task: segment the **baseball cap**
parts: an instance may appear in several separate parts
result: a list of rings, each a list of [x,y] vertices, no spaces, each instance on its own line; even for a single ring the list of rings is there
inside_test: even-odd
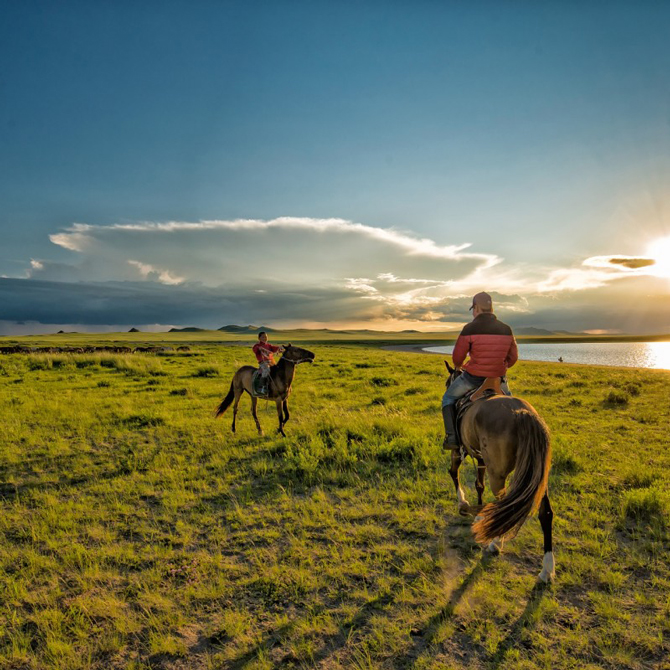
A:
[[[473,298],[472,305],[468,310],[472,310],[475,306],[478,306],[485,311],[489,311],[492,310],[492,298],[487,292],[481,292],[476,294]]]

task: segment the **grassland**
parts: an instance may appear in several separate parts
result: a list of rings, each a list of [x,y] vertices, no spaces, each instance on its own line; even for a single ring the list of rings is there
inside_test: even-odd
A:
[[[670,649],[670,459],[667,436],[670,413],[667,372],[520,362],[509,376],[514,391],[530,400],[551,426],[555,454],[550,483],[555,514],[556,582],[547,588],[535,584],[541,561],[541,533],[536,519],[530,520],[501,557],[486,561],[472,540],[468,520],[458,516],[446,456],[441,450],[439,403],[444,381],[441,357],[387,352],[371,347],[324,343],[312,346],[318,362],[298,369],[286,439],[276,438],[274,406],[259,413],[268,437],[257,437],[245,399],[236,437],[229,434],[230,416],[216,422],[211,415],[237,366],[252,361],[249,350],[179,333],[175,341],[194,341],[192,352],[163,355],[57,354],[0,356],[0,566],[0,668],[60,669],[93,668],[163,669],[370,668],[408,669],[667,668]],[[461,472],[474,499],[472,464]],[[135,333],[125,341],[156,341]],[[59,336],[59,343],[73,344],[73,336]],[[36,344],[54,344],[54,339],[38,338]]]

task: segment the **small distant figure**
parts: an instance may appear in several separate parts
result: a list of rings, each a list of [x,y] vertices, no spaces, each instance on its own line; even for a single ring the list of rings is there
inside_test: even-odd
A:
[[[558,361],[558,362],[562,362],[560,363],[564,362],[564,360],[562,356],[559,356]]]
[[[259,340],[253,347],[253,351],[259,364],[259,372],[262,382],[262,395],[267,395],[270,378],[270,369],[275,363],[273,353],[280,353],[284,351],[284,347],[273,345],[268,342],[268,337],[266,332],[262,331],[258,335]]]

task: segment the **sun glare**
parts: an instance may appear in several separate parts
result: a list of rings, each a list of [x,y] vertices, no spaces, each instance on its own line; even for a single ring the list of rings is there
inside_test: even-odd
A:
[[[649,245],[648,254],[656,263],[649,268],[650,273],[658,277],[670,278],[670,237],[665,237],[656,240]]]

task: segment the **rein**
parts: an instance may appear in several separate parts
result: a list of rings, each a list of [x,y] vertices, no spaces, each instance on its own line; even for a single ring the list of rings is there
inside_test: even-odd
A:
[[[293,364],[296,365],[301,364],[299,363],[309,362],[310,359],[306,358],[303,358],[298,360],[294,360],[283,357],[282,358],[281,360],[284,360]]]

